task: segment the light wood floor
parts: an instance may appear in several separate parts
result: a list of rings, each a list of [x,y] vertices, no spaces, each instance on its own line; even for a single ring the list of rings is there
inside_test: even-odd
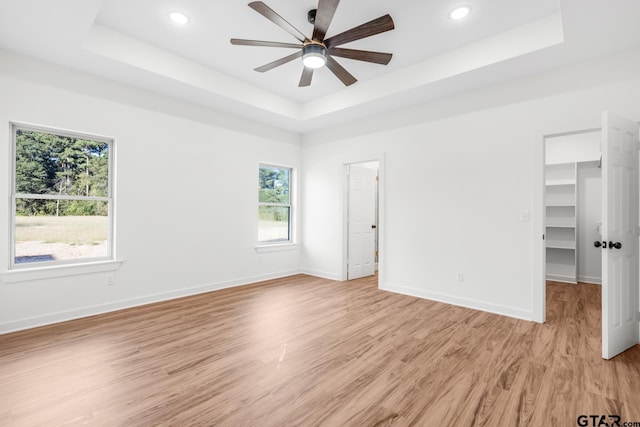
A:
[[[609,362],[600,359],[600,289],[597,285],[548,283],[548,323],[542,325],[377,290],[374,278],[339,283],[303,275],[166,302],[17,333],[0,336],[0,426],[102,425],[107,426],[197,425],[218,426],[383,426],[387,425],[448,426],[575,426],[580,414],[620,414],[625,421],[640,421],[640,345]]]

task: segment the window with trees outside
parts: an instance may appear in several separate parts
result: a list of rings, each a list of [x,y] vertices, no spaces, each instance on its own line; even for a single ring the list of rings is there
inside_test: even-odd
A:
[[[70,264],[101,259],[112,259],[112,219],[111,154],[112,140],[104,138],[30,126],[13,124],[12,128],[13,144],[13,180],[12,203],[13,213],[11,243],[11,267],[40,266],[55,264]]]
[[[291,181],[292,169],[284,167],[260,164],[259,169],[259,192],[258,221],[259,225],[258,230],[258,242],[262,244],[269,244],[286,243],[292,241],[292,226]]]

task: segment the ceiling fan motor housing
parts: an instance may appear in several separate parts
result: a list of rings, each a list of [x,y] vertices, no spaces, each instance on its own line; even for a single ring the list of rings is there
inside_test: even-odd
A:
[[[307,67],[314,68],[319,68],[323,66],[326,62],[327,54],[327,49],[323,44],[317,43],[311,43],[305,44],[302,49],[302,54],[303,62]]]

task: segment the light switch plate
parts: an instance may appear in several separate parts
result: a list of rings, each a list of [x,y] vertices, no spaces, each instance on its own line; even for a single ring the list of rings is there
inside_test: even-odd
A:
[[[525,211],[521,211],[520,216],[520,221],[523,222],[529,222],[529,211],[527,210],[523,210]]]

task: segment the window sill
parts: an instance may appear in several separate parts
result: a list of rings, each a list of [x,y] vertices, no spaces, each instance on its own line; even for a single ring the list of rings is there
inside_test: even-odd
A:
[[[12,283],[26,281],[39,280],[62,277],[89,274],[102,272],[115,271],[121,266],[124,260],[110,260],[106,261],[99,261],[80,264],[51,266],[19,269],[13,270],[1,274],[0,279],[5,283]]]
[[[256,245],[255,248],[256,252],[259,253],[275,252],[293,250],[298,250],[298,243],[281,243],[279,244],[274,244]]]

